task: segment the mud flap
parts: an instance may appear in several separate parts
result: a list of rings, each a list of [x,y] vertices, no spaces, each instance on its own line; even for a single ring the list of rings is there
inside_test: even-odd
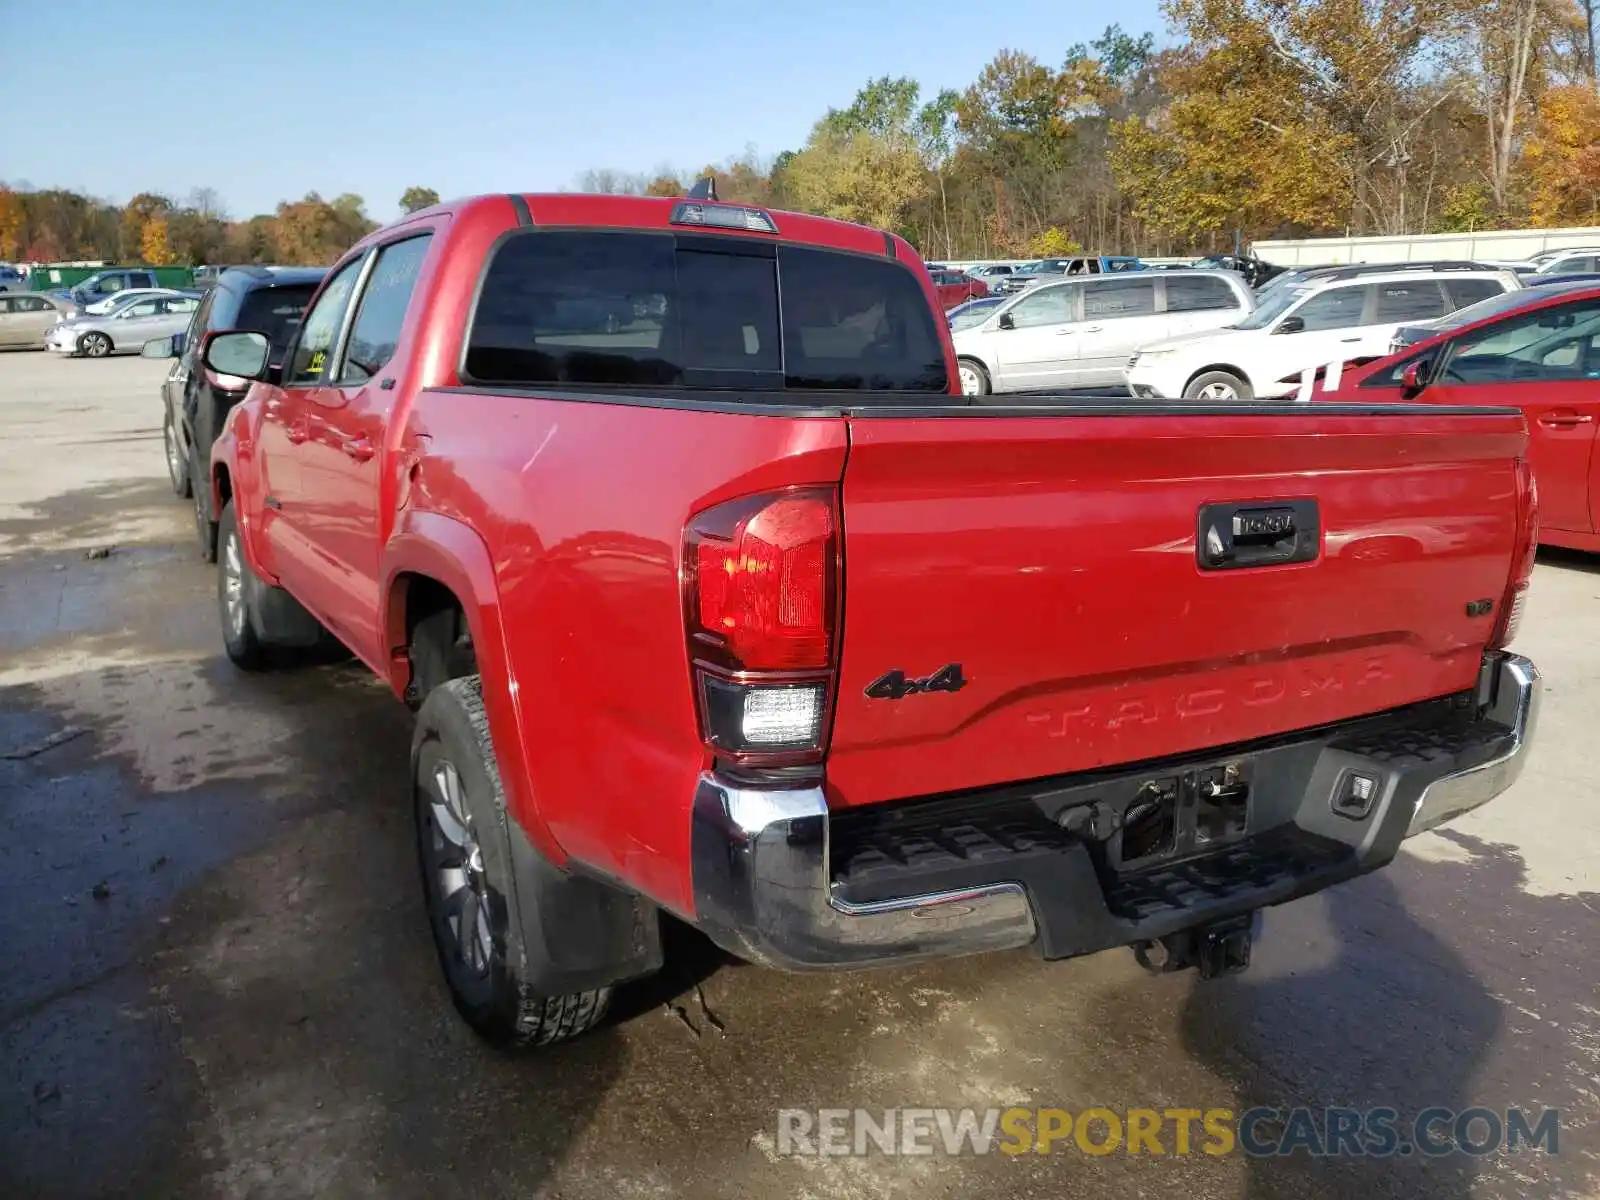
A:
[[[323,627],[287,590],[267,584],[248,569],[245,573],[245,585],[248,590],[247,607],[255,634],[264,645],[298,649],[319,646],[323,637]]]
[[[562,871],[551,865],[533,846],[515,820],[505,817],[514,873],[515,899],[526,959],[523,981],[540,995],[574,994],[645,976],[658,971],[663,962],[659,912],[644,899],[595,878]]]

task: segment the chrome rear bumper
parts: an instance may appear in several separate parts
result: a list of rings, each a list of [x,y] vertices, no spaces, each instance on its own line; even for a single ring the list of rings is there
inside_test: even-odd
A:
[[[1042,864],[1037,855],[1013,874],[1004,860],[982,868],[964,886],[920,890],[912,884],[901,896],[854,904],[843,895],[829,868],[829,810],[820,787],[764,789],[702,774],[694,797],[691,842],[696,924],[723,948],[750,961],[791,970],[842,969],[1016,947],[1039,941],[1048,957],[1066,957],[1134,942],[1295,898],[1387,864],[1402,841],[1482,805],[1512,785],[1521,773],[1539,712],[1539,672],[1526,658],[1498,653],[1487,656],[1477,712],[1442,730],[1379,717],[1308,737],[1303,795],[1288,819],[1210,857],[1221,865],[1210,873],[1207,858],[1176,864],[1171,885],[1156,870],[1129,877],[1140,903],[1130,907],[1107,881],[1086,843],[1067,845]],[[1378,783],[1373,811],[1358,820],[1333,813],[1329,806],[1334,782],[1353,768],[1368,774]],[[1164,906],[1147,904],[1151,891],[1184,897]],[[1225,859],[1250,858],[1255,860],[1237,869]],[[1207,876],[1202,887],[1186,886],[1195,874]]]

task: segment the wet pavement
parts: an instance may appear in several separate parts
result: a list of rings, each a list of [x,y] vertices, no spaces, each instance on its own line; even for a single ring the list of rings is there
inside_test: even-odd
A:
[[[1600,829],[1590,741],[1600,724],[1600,568],[1580,557],[1543,558],[1520,647],[1549,672],[1538,754],[1517,789],[1443,833],[1416,840],[1389,870],[1268,913],[1250,973],[1202,985],[1190,975],[1147,977],[1124,951],[1053,965],[1019,952],[854,976],[790,977],[728,962],[688,931],[672,928],[668,972],[619,998],[617,1019],[595,1035],[536,1057],[502,1058],[480,1046],[451,1010],[426,933],[405,794],[410,715],[352,664],[245,677],[222,659],[213,606],[214,572],[196,559],[185,505],[168,491],[159,446],[158,363],[61,361],[10,353],[0,368],[0,1197],[752,1197],[1448,1197],[1600,1197]],[[1019,1105],[1113,1108],[1394,1107],[1560,1108],[1560,1152],[1339,1160],[1190,1155],[1087,1155],[1064,1142],[1050,1155],[796,1158],[779,1155],[778,1109]]]

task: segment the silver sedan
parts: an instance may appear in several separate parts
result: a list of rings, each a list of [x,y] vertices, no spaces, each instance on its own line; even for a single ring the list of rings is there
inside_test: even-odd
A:
[[[14,292],[0,296],[0,347],[43,347],[49,330],[68,315],[66,303],[43,293]]]
[[[199,303],[197,298],[187,295],[133,296],[102,314],[78,316],[63,322],[50,331],[46,343],[49,349],[60,354],[102,358],[113,353],[139,353],[147,341],[163,338],[186,330]]]

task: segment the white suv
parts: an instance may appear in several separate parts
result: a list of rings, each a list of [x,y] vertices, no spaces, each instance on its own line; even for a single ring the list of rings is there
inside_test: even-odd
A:
[[[963,392],[970,395],[1032,390],[1095,387],[1120,390],[1128,355],[1143,345],[1179,334],[1220,327],[1240,319],[1253,308],[1254,297],[1240,276],[1226,271],[1123,271],[1033,287],[998,306],[981,323],[953,332]]]
[[[1127,363],[1126,382],[1133,395],[1146,398],[1227,400],[1286,396],[1298,390],[1298,373],[1336,362],[1383,356],[1397,327],[1435,319],[1492,296],[1523,286],[1512,271],[1480,268],[1410,270],[1398,266],[1391,272],[1377,273],[1357,266],[1278,289],[1243,320],[1218,331],[1152,342],[1140,348]]]

